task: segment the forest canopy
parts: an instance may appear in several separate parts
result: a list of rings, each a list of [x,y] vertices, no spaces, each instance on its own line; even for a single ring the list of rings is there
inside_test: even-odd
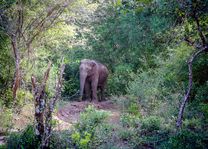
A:
[[[0,0],[0,127],[0,136],[7,136],[2,146],[0,141],[0,148],[28,148],[32,147],[39,148],[78,148],[82,149],[95,148],[207,148],[208,130],[208,38],[208,0],[61,0],[57,1],[53,0]],[[86,101],[79,101],[79,67],[81,59],[93,59],[105,65],[109,71],[105,94],[106,100],[98,103],[94,101],[88,103],[93,106],[84,107]],[[64,123],[72,123],[72,127],[67,127],[64,131],[57,129],[61,120],[55,118],[64,109],[64,105],[70,105],[67,110],[73,110],[73,104],[81,108],[75,112],[81,113],[76,123],[68,116]],[[110,102],[113,106],[111,110],[107,109],[105,104]],[[42,115],[42,124],[37,112],[37,107]],[[116,117],[113,126],[111,121],[112,115]],[[19,119],[23,125],[19,125]]]

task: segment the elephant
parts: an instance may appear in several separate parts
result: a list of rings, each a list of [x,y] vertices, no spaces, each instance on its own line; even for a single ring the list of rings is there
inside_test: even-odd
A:
[[[82,60],[81,60],[79,68],[80,76],[80,99],[81,101],[84,97],[84,95],[86,99],[91,101],[94,100],[96,101],[97,100],[99,101],[97,94],[97,90],[100,90],[101,96],[101,100],[105,99],[104,98],[104,90],[106,85],[109,72],[106,66],[97,61],[88,59],[84,59]]]

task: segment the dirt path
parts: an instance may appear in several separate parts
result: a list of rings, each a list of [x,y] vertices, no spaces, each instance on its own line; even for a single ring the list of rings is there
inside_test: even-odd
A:
[[[80,102],[71,102],[66,105],[58,110],[57,114],[56,115],[55,119],[61,120],[63,122],[64,126],[58,126],[61,127],[63,128],[61,129],[65,129],[63,127],[64,127],[68,124],[70,128],[70,126],[75,123],[79,120],[80,113],[84,111],[84,110],[87,106],[92,105],[97,109],[98,109],[110,112],[110,115],[108,120],[109,122],[114,124],[119,122],[120,114],[120,110],[119,112],[118,106],[117,106],[111,101],[95,102],[84,101]]]

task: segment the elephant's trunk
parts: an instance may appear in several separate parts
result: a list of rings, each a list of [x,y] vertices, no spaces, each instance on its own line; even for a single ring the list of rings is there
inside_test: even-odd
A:
[[[85,83],[87,76],[87,74],[86,73],[82,73],[81,71],[80,76],[80,100],[82,100],[83,96]]]

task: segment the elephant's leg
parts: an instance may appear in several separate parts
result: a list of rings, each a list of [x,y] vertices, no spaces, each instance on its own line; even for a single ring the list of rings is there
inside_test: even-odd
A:
[[[103,101],[104,99],[104,87],[100,87],[100,101]]]
[[[100,97],[101,101],[105,100],[104,93],[105,88],[105,84],[103,84],[100,88],[101,99]]]
[[[86,100],[91,100],[91,95],[90,82],[86,81],[85,84],[84,88],[85,92],[85,96]]]
[[[91,84],[92,90],[92,100],[96,100],[95,101],[98,99],[97,94],[98,81],[98,77],[97,79],[94,79]]]

